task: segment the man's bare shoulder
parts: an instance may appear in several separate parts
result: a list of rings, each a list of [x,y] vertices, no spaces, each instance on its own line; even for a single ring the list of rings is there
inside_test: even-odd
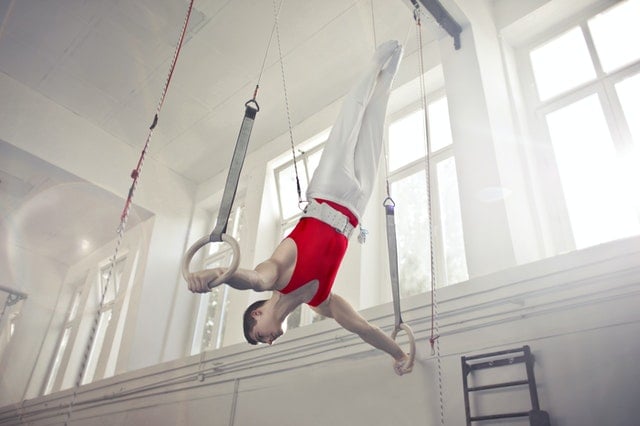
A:
[[[285,238],[276,248],[269,260],[275,264],[278,270],[278,278],[275,284],[275,289],[280,290],[286,287],[291,278],[296,263],[297,255],[297,248],[295,242],[289,238]]]

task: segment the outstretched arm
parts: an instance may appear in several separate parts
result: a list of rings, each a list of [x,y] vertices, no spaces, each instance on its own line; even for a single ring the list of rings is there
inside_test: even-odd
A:
[[[335,319],[337,323],[347,330],[360,336],[368,344],[387,353],[394,358],[394,370],[399,376],[410,372],[412,368],[407,368],[408,361],[408,357],[393,339],[388,336],[378,327],[365,320],[344,298],[332,293],[329,298],[314,310],[324,316]]]
[[[252,290],[260,292],[272,290],[278,274],[278,266],[270,259],[257,266],[254,270],[250,270],[238,268],[229,278],[225,283],[236,289],[243,290]],[[209,284],[225,273],[228,268],[213,268],[191,273],[188,278],[188,287],[191,292],[198,293],[205,293],[211,291]]]
[[[243,290],[252,290],[260,292],[276,290],[283,287],[287,283],[291,276],[292,270],[295,265],[297,254],[297,250],[293,241],[287,238],[280,243],[269,259],[257,265],[254,270],[250,270],[238,268],[229,278],[225,283],[236,289]],[[205,293],[210,291],[209,285],[228,270],[226,268],[214,268],[191,273],[188,278],[188,287],[191,292],[198,293]]]

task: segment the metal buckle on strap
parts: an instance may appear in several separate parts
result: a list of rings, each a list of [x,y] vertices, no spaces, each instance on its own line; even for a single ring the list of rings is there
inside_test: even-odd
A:
[[[306,208],[303,217],[313,217],[331,226],[338,232],[344,235],[349,239],[353,231],[354,227],[349,221],[348,217],[342,213],[336,210],[326,203],[319,203],[313,199]]]

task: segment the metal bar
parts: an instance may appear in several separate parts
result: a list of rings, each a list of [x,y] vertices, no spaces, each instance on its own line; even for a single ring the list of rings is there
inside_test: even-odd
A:
[[[480,386],[468,388],[468,392],[480,391],[494,389],[509,387],[524,385],[529,384],[529,380],[518,380],[520,381],[515,381],[498,383],[489,385]]]
[[[23,299],[27,298],[27,294],[23,292],[4,286],[0,285],[0,291],[1,291],[15,295]]]
[[[524,346],[523,348],[513,349],[500,351],[489,353],[471,356],[465,356],[466,360],[472,360],[477,359],[486,358],[503,355],[508,354],[521,352],[525,352]]]
[[[523,417],[528,417],[530,413],[526,412],[515,412],[513,413],[509,413],[490,415],[476,416],[471,418],[471,422],[479,421],[490,420],[510,418]]]
[[[462,373],[463,382],[464,398],[466,421],[466,425],[471,426],[471,422],[470,405],[469,397],[468,378],[467,378],[469,371],[468,366],[466,362],[464,355],[461,359],[462,368],[463,374]]]
[[[524,349],[526,359],[526,366],[527,376],[529,384],[530,397],[532,406],[532,410],[536,411],[540,410],[538,397],[537,390],[537,386],[534,373],[534,357],[531,353],[529,346],[525,344]]]
[[[439,0],[419,0],[422,5],[426,8],[436,21],[454,40],[454,46],[457,51],[461,46],[460,37],[460,33],[462,32],[462,28],[454,18],[449,13],[440,2]],[[418,0],[411,0],[412,3],[416,8]]]
[[[469,364],[470,370],[474,371],[484,369],[497,367],[516,364],[521,363],[526,363],[526,356],[519,356],[517,357],[507,358],[472,364]]]

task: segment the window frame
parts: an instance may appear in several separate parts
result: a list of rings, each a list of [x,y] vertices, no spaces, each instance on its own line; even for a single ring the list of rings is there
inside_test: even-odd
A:
[[[224,346],[224,336],[227,324],[226,323],[228,306],[231,302],[232,296],[227,285],[218,286],[219,291],[200,295],[198,305],[191,346],[191,354],[197,354],[209,350],[219,349]],[[246,219],[244,194],[236,197],[230,216],[228,233],[240,242],[242,238]],[[232,248],[225,244],[213,253],[207,252],[201,262],[201,269],[213,268],[219,265],[229,265],[233,254]],[[214,344],[205,346],[204,337],[206,323],[209,319],[209,307],[213,302],[212,297],[221,309],[216,309],[213,321],[215,330],[211,338]],[[210,223],[211,229],[217,224],[219,205],[215,210]]]
[[[280,218],[280,224],[279,235],[284,238],[283,232],[297,222],[303,214],[303,210],[299,210],[295,215],[285,219],[282,208],[283,201],[282,192],[282,188],[280,187],[278,178],[279,173],[293,165],[294,161],[294,158],[289,158],[289,159],[276,167],[273,168],[273,174],[276,184],[276,189],[278,206],[278,210]],[[312,177],[309,171],[309,157],[322,151],[326,142],[327,138],[322,138],[318,143],[305,150],[298,149],[295,157],[295,161],[297,164],[304,163],[304,177],[306,180],[306,185],[301,184],[301,188],[308,187]],[[305,200],[305,194],[301,194],[304,203]],[[299,173],[299,178],[302,178]]]
[[[102,298],[103,284],[102,277],[104,271],[108,271],[111,267],[111,259],[101,262],[98,268],[97,281],[92,284],[95,286],[97,299],[96,307],[99,313],[98,328],[107,312],[110,316],[106,321],[103,339],[99,342],[96,339],[99,329],[95,330],[94,338],[88,357],[81,383],[86,384],[110,376],[114,372],[109,372],[107,368],[113,356],[118,357],[118,351],[113,351],[115,334],[119,324],[125,297],[128,290],[135,256],[130,256],[129,252],[125,250],[116,257],[109,283],[115,286],[113,299],[105,302],[100,306]],[[95,356],[95,366],[92,372],[89,367],[93,356]],[[94,353],[97,343],[100,343],[99,351]],[[117,275],[121,264],[120,276]]]
[[[301,189],[307,188],[312,178],[312,174],[309,169],[309,158],[314,155],[321,154],[329,135],[329,131],[324,130],[301,144],[306,146],[312,143],[305,151],[298,147],[294,160],[293,154],[289,151],[289,158],[277,166],[273,168],[273,175],[276,190],[279,216],[278,222],[279,226],[278,234],[280,240],[284,239],[288,233],[295,225],[299,221],[303,214],[302,206],[299,206],[299,212],[288,218],[284,217],[282,206],[283,203],[282,190],[279,183],[279,173],[293,165],[294,161],[298,164],[304,164],[304,179],[306,179],[306,185],[301,182]],[[286,326],[289,330],[314,323],[324,318],[311,309],[305,304],[300,304],[287,318]],[[303,204],[307,201],[305,195],[301,193]],[[298,169],[299,179],[303,179]]]
[[[596,9],[588,9],[571,19],[537,34],[516,47],[516,58],[525,110],[532,141],[528,156],[534,164],[532,168],[531,185],[536,193],[536,215],[543,219],[546,238],[551,246],[552,255],[563,252],[575,250],[577,246],[573,231],[559,169],[546,119],[547,115],[593,95],[597,96],[610,134],[614,149],[618,155],[634,145],[629,125],[616,91],[615,85],[627,78],[640,74],[640,59],[607,73],[602,68],[593,38],[589,28],[588,21],[597,15],[619,5],[605,4]],[[584,38],[596,75],[592,80],[542,101],[538,95],[531,57],[531,51],[578,26]],[[537,156],[533,149],[544,153]],[[549,200],[563,200],[560,202],[553,202]]]
[[[60,388],[61,382],[64,375],[65,366],[68,361],[67,354],[73,344],[73,340],[80,320],[82,308],[86,299],[85,282],[83,281],[73,286],[74,288],[73,294],[65,314],[65,320],[62,326],[60,334],[56,342],[54,354],[49,367],[47,376],[41,393],[45,395],[49,394]],[[65,343],[64,339],[68,331],[68,335]]]
[[[447,260],[444,250],[444,228],[442,224],[441,203],[439,192],[439,179],[437,171],[438,164],[451,158],[455,159],[454,141],[450,144],[426,154],[427,145],[423,135],[421,135],[425,146],[425,155],[410,162],[392,171],[389,168],[389,139],[386,144],[385,167],[385,176],[390,186],[394,183],[420,172],[427,172],[427,160],[428,160],[431,206],[431,214],[433,246],[435,250],[434,265],[437,288],[457,284],[453,282],[448,282],[446,264]],[[423,103],[418,100],[388,116],[388,126],[418,111],[424,117]],[[446,92],[443,87],[426,94],[426,102],[427,112],[430,105],[446,97]],[[432,272],[427,277],[426,292],[431,290]],[[429,125],[431,119],[427,115],[426,131],[430,132]],[[431,249],[427,241],[428,247],[428,257]],[[425,199],[425,208],[429,207]],[[429,133],[429,139],[433,136]],[[426,186],[426,174],[425,176],[425,188]],[[466,250],[465,252],[465,264],[466,262]],[[401,277],[400,282],[404,282]]]

